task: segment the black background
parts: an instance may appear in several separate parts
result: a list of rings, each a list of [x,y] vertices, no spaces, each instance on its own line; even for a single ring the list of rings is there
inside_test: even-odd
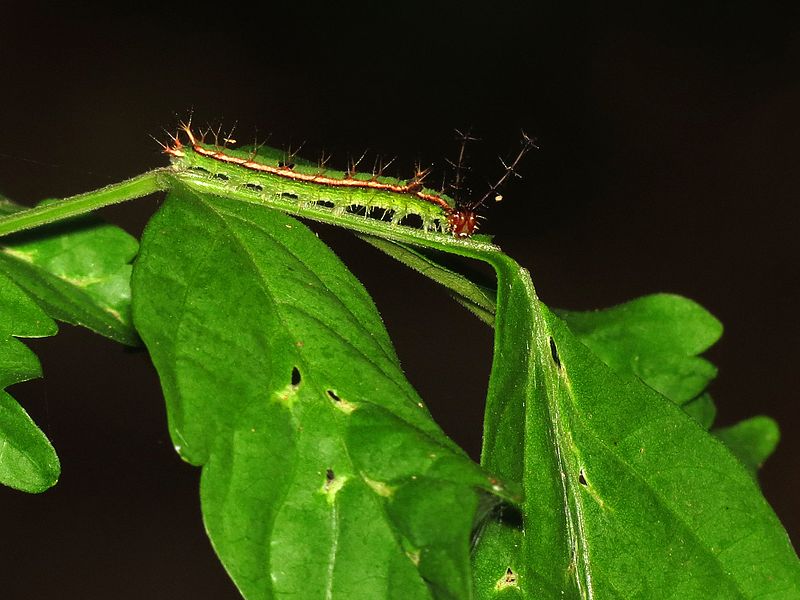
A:
[[[408,175],[414,162],[441,164],[454,153],[453,127],[470,127],[482,141],[473,149],[477,189],[500,174],[497,158],[516,149],[522,128],[539,138],[541,150],[529,156],[502,204],[490,207],[486,229],[508,253],[530,269],[541,298],[552,306],[595,309],[659,290],[680,293],[699,301],[723,321],[726,335],[708,355],[721,371],[712,388],[722,426],[759,412],[779,419],[785,438],[760,475],[765,493],[796,542],[800,537],[796,479],[800,462],[800,414],[797,409],[798,327],[798,107],[800,103],[800,15],[754,1],[665,7],[582,9],[559,4],[404,6],[314,8],[222,3],[212,10],[186,7],[138,9],[3,7],[0,28],[0,191],[23,203],[87,191],[166,163],[155,141],[193,108],[196,123],[238,124],[238,140],[268,139],[276,147],[307,143],[303,154],[314,158],[324,147],[339,165],[366,149],[397,158],[397,174]],[[168,438],[156,375],[143,351],[132,351],[65,324],[57,337],[30,342],[42,360],[45,378],[12,389],[53,441],[64,465],[60,485],[38,497],[0,488],[0,578],[3,598],[238,598],[201,531],[196,470],[178,460]],[[491,357],[491,331],[451,301],[443,290],[342,233],[314,225],[364,283],[379,307],[409,377],[446,431],[475,456],[479,448],[482,405]],[[161,200],[157,196],[103,211],[107,218],[137,235]]]

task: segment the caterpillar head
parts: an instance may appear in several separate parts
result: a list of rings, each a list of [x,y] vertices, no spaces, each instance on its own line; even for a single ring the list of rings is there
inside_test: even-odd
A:
[[[475,211],[471,209],[460,209],[452,212],[448,215],[447,219],[450,226],[450,230],[455,237],[462,238],[471,236],[478,229],[478,217]]]

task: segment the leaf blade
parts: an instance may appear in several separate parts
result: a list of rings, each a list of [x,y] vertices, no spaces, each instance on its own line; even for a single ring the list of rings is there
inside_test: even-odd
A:
[[[755,597],[788,598],[800,592],[800,565],[783,529],[754,482],[722,444],[709,435],[675,405],[638,380],[612,371],[573,336],[569,328],[538,302],[526,272],[505,256],[486,256],[498,269],[499,288],[495,370],[492,374],[487,423],[495,427],[513,406],[526,405],[488,445],[484,457],[487,467],[507,477],[523,471],[525,498],[523,529],[495,520],[484,535],[494,553],[505,552],[502,561],[478,549],[479,597],[493,598],[507,565],[518,574],[517,589],[524,598],[549,597],[556,594],[571,598],[612,597]],[[525,370],[527,384],[515,387],[510,358],[514,370]],[[517,462],[507,448],[524,446],[524,459]]]
[[[60,464],[54,449],[45,435],[35,424],[24,409],[6,391],[0,391],[0,484],[31,493],[39,493],[53,486],[57,481],[60,474]],[[0,272],[0,313],[3,317],[0,321],[0,387],[4,388],[10,385],[41,376],[41,367],[34,353],[14,337],[41,337],[53,335],[57,330],[55,323],[12,281]]]
[[[86,327],[100,334],[127,345],[139,345],[140,341],[132,325],[130,302],[130,285],[131,263],[138,250],[137,240],[122,230],[92,217],[82,217],[24,233],[6,237],[0,250],[0,270],[10,277],[38,302],[52,318],[72,324]],[[0,205],[0,213],[11,214],[24,208],[5,200]]]
[[[477,505],[477,488],[509,495],[443,435],[403,376],[389,339],[365,290],[306,228],[279,212],[176,189],[148,225],[134,270],[134,319],[162,379],[173,441],[184,460],[203,467],[201,494],[207,530],[226,568],[246,598],[269,598],[284,594],[301,594],[305,598],[411,597],[470,598],[469,523],[460,521],[445,529],[449,539],[425,539],[419,525],[426,513],[413,503],[418,489],[432,476],[446,493],[425,496],[424,507],[438,514],[460,506],[454,513],[470,515],[470,502]],[[358,555],[368,562],[367,570],[339,558]],[[362,450],[369,440],[382,439],[381,453]],[[416,518],[404,521],[396,507],[405,505]],[[408,452],[409,444],[428,453]]]
[[[673,294],[660,293],[641,297],[606,309],[587,311],[571,311],[561,310],[555,311],[570,327],[573,333],[609,366],[622,373],[632,373],[669,398],[681,405],[699,396],[716,375],[716,368],[707,361],[697,356],[716,342],[722,334],[722,324],[700,305],[686,298]]]

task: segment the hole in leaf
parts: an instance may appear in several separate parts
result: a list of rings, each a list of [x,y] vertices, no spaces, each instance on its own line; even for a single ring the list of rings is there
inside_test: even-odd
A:
[[[332,468],[327,468],[325,475],[325,481],[322,488],[327,497],[327,501],[332,504],[335,500],[338,493],[344,486],[348,478],[346,475],[337,477]]]
[[[328,396],[332,401],[335,408],[347,414],[351,413],[358,407],[353,403],[344,398],[340,397],[337,393],[330,389],[329,388],[326,392]]]
[[[212,178],[223,181],[228,181],[229,179],[228,175],[227,175],[223,173],[214,173]]]
[[[554,341],[552,337],[550,337],[549,342],[551,353],[552,358],[557,367],[561,369],[561,364],[559,355]]]
[[[300,385],[301,379],[301,375],[297,367],[293,367],[291,377],[291,382],[292,386],[296,387]]]
[[[585,477],[583,469],[581,469],[579,475],[579,482],[581,485],[588,486],[588,483]]]
[[[261,185],[253,183],[246,183],[245,185],[244,183],[244,188],[251,191],[259,192],[263,191],[263,187]]]
[[[512,587],[517,587],[518,583],[518,578],[516,573],[509,567],[507,567],[506,571],[500,579],[496,582],[495,588],[497,591],[501,591],[507,588]]]
[[[335,204],[333,202],[329,201],[321,200],[316,201],[312,202],[313,205],[333,209],[331,208],[335,208]],[[286,196],[286,194],[283,195]]]

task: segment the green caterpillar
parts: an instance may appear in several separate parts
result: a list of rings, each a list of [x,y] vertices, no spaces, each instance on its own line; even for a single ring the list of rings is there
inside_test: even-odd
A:
[[[223,183],[269,204],[281,201],[328,208],[338,214],[347,212],[403,224],[413,215],[420,219],[422,230],[447,233],[459,238],[469,237],[476,231],[478,223],[475,207],[458,207],[453,199],[444,194],[424,187],[423,182],[426,172],[420,171],[411,179],[405,181],[373,174],[329,170],[305,161],[297,161],[293,164],[284,164],[284,153],[273,149],[262,148],[257,152],[238,150],[207,144],[193,132],[189,125],[183,125],[181,130],[189,140],[185,144],[179,135],[174,136],[171,143],[164,146],[164,150],[171,158],[173,169],[181,173],[194,173],[216,184]]]

